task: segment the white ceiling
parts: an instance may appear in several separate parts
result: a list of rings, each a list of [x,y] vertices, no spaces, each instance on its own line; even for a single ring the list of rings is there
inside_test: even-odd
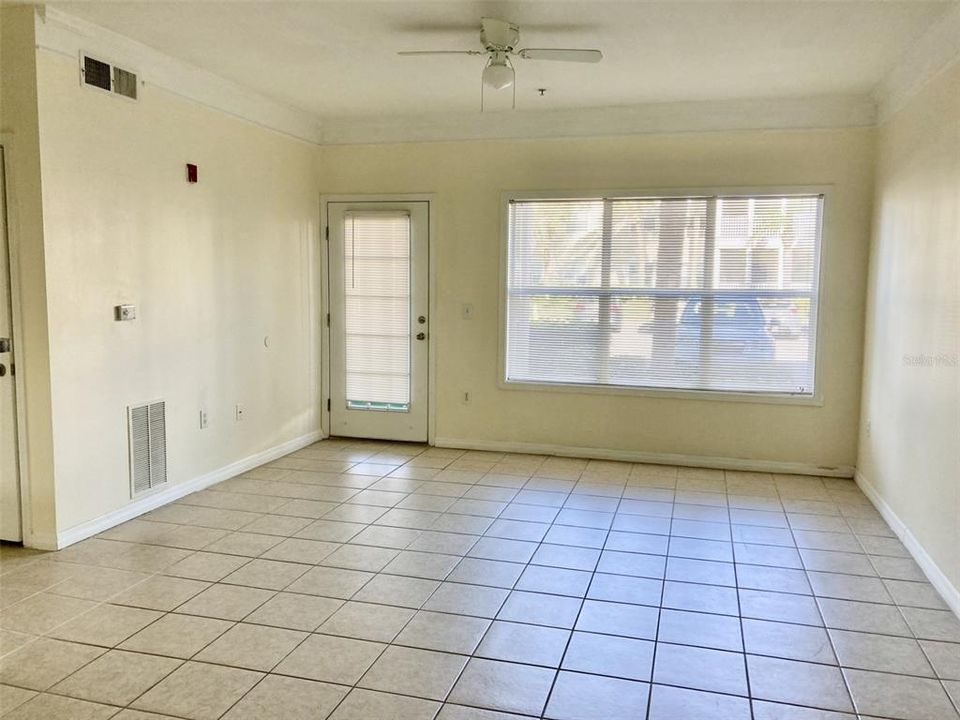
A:
[[[354,0],[350,2],[65,2],[52,5],[276,99],[327,118],[472,111],[478,108],[483,58],[468,56],[400,58],[394,53],[404,49],[479,49],[479,17],[493,16],[520,24],[522,47],[597,47],[605,53],[598,66],[518,60],[517,106],[525,110],[635,105],[660,102],[861,94],[870,92],[917,38],[956,2],[897,1],[811,2],[790,0],[751,2],[623,2],[589,1],[484,2],[449,0],[444,2],[373,2]],[[543,98],[535,90],[548,88]]]

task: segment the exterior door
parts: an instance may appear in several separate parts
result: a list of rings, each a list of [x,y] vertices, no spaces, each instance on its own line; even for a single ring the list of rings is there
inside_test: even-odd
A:
[[[330,331],[330,435],[405,441],[427,442],[428,428],[428,352],[429,202],[331,202],[327,204]]]
[[[3,149],[0,145],[0,539],[10,541],[22,540],[20,486],[19,480],[14,371],[14,360],[12,330],[12,304],[7,224],[5,176],[3,160]]]

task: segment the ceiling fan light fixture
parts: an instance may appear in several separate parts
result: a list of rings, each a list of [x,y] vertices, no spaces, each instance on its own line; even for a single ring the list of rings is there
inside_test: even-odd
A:
[[[482,81],[487,86],[496,90],[502,90],[508,88],[513,85],[515,78],[515,73],[513,68],[505,57],[501,58],[492,58],[483,71]]]

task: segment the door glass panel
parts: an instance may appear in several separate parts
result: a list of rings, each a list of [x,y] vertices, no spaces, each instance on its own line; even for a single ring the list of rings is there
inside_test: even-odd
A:
[[[410,280],[411,226],[409,214],[404,212],[357,212],[346,214],[344,220],[344,255],[346,400],[348,409],[409,412],[411,387],[410,348]]]

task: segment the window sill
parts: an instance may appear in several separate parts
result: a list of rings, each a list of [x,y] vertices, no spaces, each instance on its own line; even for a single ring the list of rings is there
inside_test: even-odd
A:
[[[642,397],[665,400],[685,400],[715,402],[823,407],[824,402],[819,392],[812,395],[796,395],[784,393],[758,393],[723,391],[689,390],[662,388],[603,385],[551,383],[527,381],[514,381],[501,379],[498,383],[500,389],[516,391],[605,395],[628,397]]]

